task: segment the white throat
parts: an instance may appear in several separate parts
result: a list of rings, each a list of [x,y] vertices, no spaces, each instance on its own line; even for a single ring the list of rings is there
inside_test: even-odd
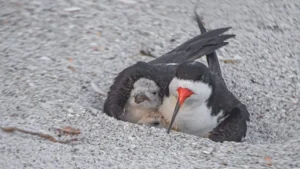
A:
[[[170,96],[163,99],[163,102],[159,110],[168,121],[171,121],[172,116],[174,111],[178,96],[177,91],[177,87],[187,88],[191,90],[194,94],[187,98],[181,107],[177,115],[173,126],[182,132],[199,136],[204,137],[218,125],[218,120],[219,116],[222,116],[223,112],[219,112],[216,116],[212,116],[212,112],[211,108],[207,107],[207,102],[209,98],[212,93],[212,88],[208,84],[201,82],[196,82],[189,80],[184,80],[175,78],[170,82],[169,88]]]

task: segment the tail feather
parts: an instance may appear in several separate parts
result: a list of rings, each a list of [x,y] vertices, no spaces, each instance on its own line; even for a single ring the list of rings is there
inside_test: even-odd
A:
[[[222,78],[222,74],[220,66],[216,52],[217,51],[213,51],[212,53],[207,54],[206,58],[207,60],[209,69],[217,75]],[[200,17],[196,11],[196,8],[195,10],[195,18],[201,33],[201,34],[205,34],[207,31],[203,24],[203,23],[200,18]],[[228,39],[231,38],[230,36]]]
[[[194,13],[195,11],[195,19],[197,23],[200,30],[201,34],[203,34],[207,32],[206,28],[205,28],[203,23],[200,17],[196,11],[196,7]]]

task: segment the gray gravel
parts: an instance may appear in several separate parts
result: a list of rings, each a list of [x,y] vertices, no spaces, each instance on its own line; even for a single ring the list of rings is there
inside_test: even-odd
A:
[[[241,58],[241,62],[236,64],[221,63],[223,74],[230,89],[247,105],[251,115],[247,137],[243,143],[226,142],[222,144],[180,133],[173,132],[169,135],[163,130],[117,121],[103,114],[102,107],[105,97],[96,93],[91,86],[91,81],[103,91],[107,91],[117,73],[138,60],[148,61],[154,58],[140,55],[139,50],[147,47],[156,57],[166,52],[199,33],[196,22],[192,18],[195,1],[167,0],[163,1],[129,0],[100,1],[60,0],[22,0],[0,0],[0,92],[0,127],[15,126],[24,129],[46,133],[56,136],[54,128],[70,125],[81,129],[80,141],[70,144],[54,143],[35,136],[18,133],[5,133],[0,130],[0,168],[139,168],[296,168],[300,168],[300,108],[299,98],[300,32],[300,0],[279,1],[267,0],[246,1],[238,0],[208,1],[202,0],[198,8],[208,29],[232,26],[231,32],[237,35],[236,39],[230,40],[230,44],[217,52],[220,58]]]

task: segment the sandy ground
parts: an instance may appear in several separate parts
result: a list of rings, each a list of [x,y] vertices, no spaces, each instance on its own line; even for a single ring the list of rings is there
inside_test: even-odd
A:
[[[221,63],[223,74],[230,89],[247,105],[251,115],[247,137],[243,143],[226,142],[222,144],[185,134],[173,132],[169,135],[163,130],[118,121],[103,114],[102,109],[105,96],[95,93],[90,83],[96,84],[103,92],[107,91],[117,73],[139,60],[147,61],[154,58],[141,55],[139,51],[145,48],[151,51],[156,56],[165,53],[199,33],[196,23],[192,18],[195,1],[167,0],[163,1],[129,0],[100,1],[60,0],[22,0],[0,0],[0,115],[0,127],[13,126],[25,129],[49,134],[61,139],[66,139],[70,136],[58,136],[55,128],[70,126],[80,129],[79,141],[69,144],[55,143],[35,136],[19,133],[6,133],[0,130],[0,168],[6,169],[21,168],[172,168],[300,168],[300,122],[299,80],[300,50],[299,46],[300,36],[300,0],[279,1],[265,0],[245,1],[239,0],[209,1],[201,0],[197,11],[202,15],[207,28],[212,29],[229,26],[233,28],[230,32],[237,35],[228,46],[218,51],[219,58],[240,58],[240,62],[236,64]]]

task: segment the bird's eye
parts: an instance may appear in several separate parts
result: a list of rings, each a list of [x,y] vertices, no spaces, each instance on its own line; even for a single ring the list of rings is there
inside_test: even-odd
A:
[[[204,76],[203,74],[200,78],[200,81],[204,81]]]
[[[156,95],[156,92],[152,92],[153,95]]]

